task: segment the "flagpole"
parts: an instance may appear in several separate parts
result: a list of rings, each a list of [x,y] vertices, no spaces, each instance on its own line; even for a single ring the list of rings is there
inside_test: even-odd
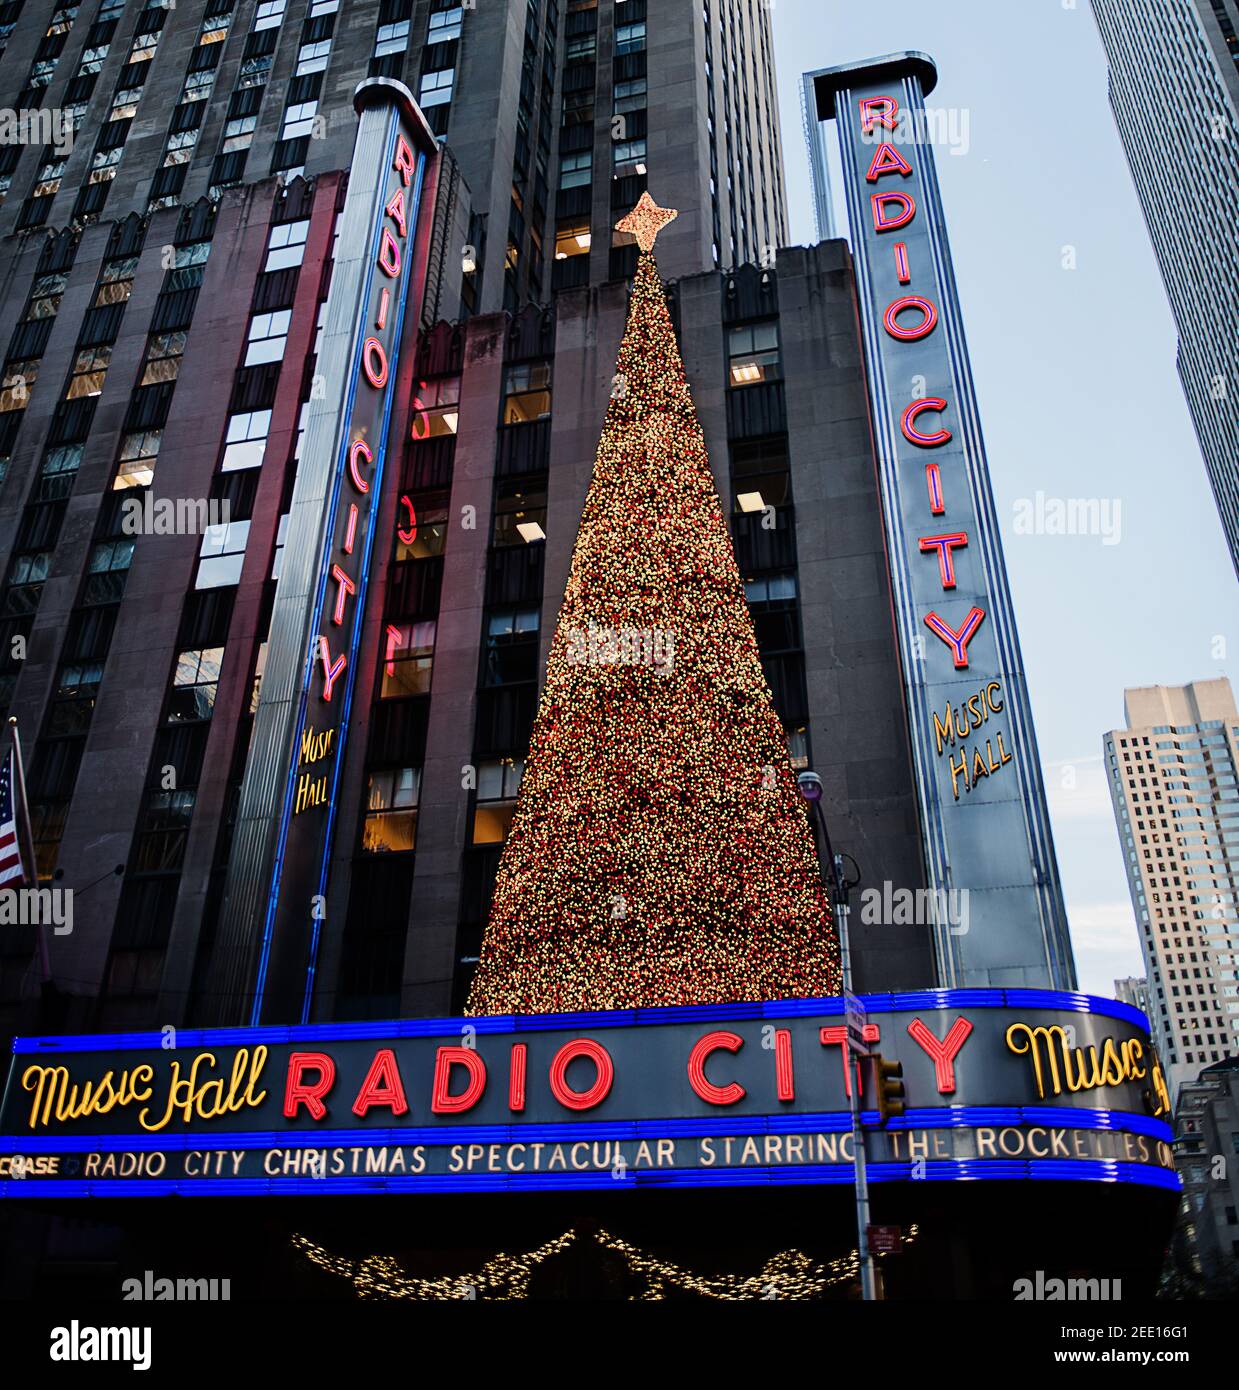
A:
[[[14,788],[15,805],[20,801],[20,815],[17,819],[23,871],[23,884],[27,881],[28,872],[30,885],[37,887],[37,872],[32,829],[29,817],[23,763],[17,718],[11,715],[8,720],[14,753],[15,777],[16,784]],[[45,924],[40,920],[37,938],[41,984],[44,989],[50,985],[52,978]]]

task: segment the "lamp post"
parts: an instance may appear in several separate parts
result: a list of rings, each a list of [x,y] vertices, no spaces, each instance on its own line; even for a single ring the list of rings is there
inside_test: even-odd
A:
[[[820,775],[807,770],[798,774],[797,782],[801,795],[810,806],[816,827],[820,827],[829,873],[829,885],[835,917],[838,925],[842,978],[845,1000],[854,994],[850,951],[848,890],[859,882],[859,874],[849,881],[844,875],[843,856],[834,854],[821,804],[823,786]],[[852,1123],[854,1180],[859,1257],[863,1301],[877,1301],[876,1271],[868,1239],[870,1216],[865,1140],[861,1119],[858,1084],[853,1083],[851,1035],[845,1039],[850,1110]]]

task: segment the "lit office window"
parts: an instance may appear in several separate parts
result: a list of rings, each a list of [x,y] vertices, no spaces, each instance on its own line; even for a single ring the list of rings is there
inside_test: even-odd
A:
[[[458,428],[460,383],[459,376],[420,382],[412,402],[413,414],[411,429],[411,438],[418,440],[456,434]]]
[[[148,486],[152,481],[162,437],[162,430],[131,432],[123,437],[120,449],[117,476],[112,484],[115,491],[137,486]]]
[[[729,385],[742,386],[781,379],[778,326],[774,321],[766,323],[730,329],[728,342],[729,364]]]
[[[180,365],[187,341],[187,334],[184,330],[151,336],[144,369],[139,385],[146,386],[162,382],[175,381],[179,374]]]
[[[548,418],[551,412],[551,370],[549,362],[512,365],[506,368],[504,376],[504,404],[502,420],[504,424],[522,423]]]
[[[5,364],[0,379],[0,413],[24,410],[28,404],[30,392],[38,376],[40,362],[37,358],[23,361],[14,361]]]
[[[137,268],[137,257],[123,257],[105,263],[100,276],[99,287],[92,307],[101,307],[105,305],[127,302],[132,293],[133,278]]]
[[[546,539],[547,493],[544,479],[503,482],[497,489],[492,531],[492,545],[498,549],[542,542]]]
[[[371,772],[368,778],[366,813],[363,826],[362,848],[364,853],[408,852],[415,847],[420,770],[411,766],[390,770]]]
[[[250,148],[257,121],[257,115],[251,115],[230,120],[225,123],[220,153],[226,154]]]
[[[524,767],[523,761],[511,759],[481,762],[477,769],[477,791],[471,840],[474,845],[502,844],[506,840],[511,824]]]
[[[97,396],[101,394],[112,354],[112,345],[103,345],[79,351],[76,356],[66,393],[66,399],[73,399]]]

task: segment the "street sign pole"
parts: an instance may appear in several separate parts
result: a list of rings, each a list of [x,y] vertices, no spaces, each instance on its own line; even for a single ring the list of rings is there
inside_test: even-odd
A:
[[[863,1036],[864,1008],[854,994],[849,937],[849,908],[841,857],[835,856],[832,864],[836,918],[838,922],[843,989],[848,1008],[848,1074],[853,1143],[853,1160],[859,1259],[863,1301],[876,1301],[878,1296],[875,1266],[869,1244],[870,1207],[867,1174],[865,1138],[861,1118],[859,1090],[859,1068],[853,1066],[853,1053],[867,1056],[868,1050]],[[859,1038],[853,1039],[853,1018],[859,1021]]]

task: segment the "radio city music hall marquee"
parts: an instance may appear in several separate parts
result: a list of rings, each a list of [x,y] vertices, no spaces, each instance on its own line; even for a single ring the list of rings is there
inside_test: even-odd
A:
[[[929,991],[866,999],[869,1045],[903,1064],[908,1110],[880,1129],[848,1039],[842,999],[573,1015],[400,1021],[396,1023],[184,1032],[170,1049],[163,1034],[18,1040],[0,1119],[0,1194],[8,1197],[471,1191],[626,1186],[851,1182],[850,1087],[860,1087],[872,1181],[1023,1179],[1123,1181],[1176,1190],[1165,1087],[1142,1014],[1121,1003],[1044,991]]]
[[[811,124],[819,166],[824,158],[824,121],[833,119],[837,132],[860,311],[890,574],[930,889],[938,896],[965,888],[970,894],[970,932],[955,935],[946,921],[935,924],[940,983],[953,986],[1074,986],[1074,971],[1032,721],[988,471],[923,98],[936,82],[936,68],[924,54],[905,53],[807,74],[805,87],[819,119]]]

